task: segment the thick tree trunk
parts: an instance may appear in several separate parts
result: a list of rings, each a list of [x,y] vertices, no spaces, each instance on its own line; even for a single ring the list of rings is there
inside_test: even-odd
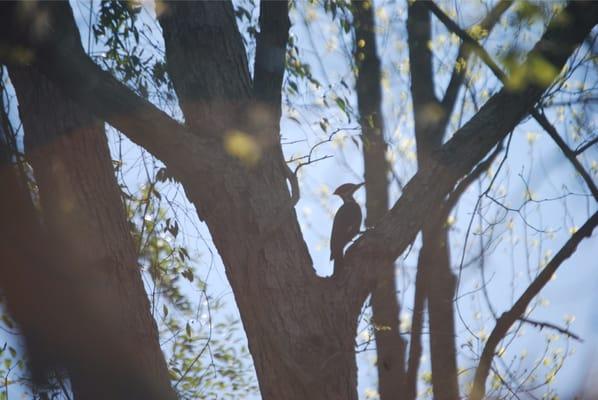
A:
[[[382,219],[388,210],[389,195],[388,190],[388,180],[389,166],[386,157],[387,146],[384,137],[384,127],[382,111],[381,74],[380,60],[377,54],[374,13],[372,4],[354,0],[353,5],[355,15],[356,37],[355,61],[357,68],[356,88],[362,135],[366,197],[366,226],[372,228]],[[395,265],[393,260],[380,267],[380,274],[371,298],[376,346],[378,378],[378,389],[381,400],[399,399],[403,397],[405,392],[405,344],[399,332],[399,320],[400,308],[397,296]]]
[[[270,107],[254,102],[244,51],[230,2],[194,3],[168,3],[169,8],[160,21],[163,27],[167,53],[167,65],[182,105],[188,128],[197,133],[226,138],[231,132],[240,131],[249,136],[260,148],[259,160],[255,164],[237,163],[230,157],[232,168],[222,168],[219,173],[200,182],[187,182],[187,192],[207,224],[223,262],[239,308],[256,369],[262,397],[266,399],[357,399],[354,337],[356,330],[356,314],[347,312],[345,294],[330,280],[317,277],[299,228],[294,210],[289,207],[289,196],[279,142],[278,122],[279,114],[271,110],[281,108],[279,103]],[[280,54],[281,65],[271,65],[276,72],[284,65],[284,43],[258,42],[258,48],[271,54]],[[259,81],[257,100],[262,101],[265,93],[269,101],[275,101],[263,83]],[[224,52],[235,56],[215,58],[205,56]],[[231,108],[245,110],[231,118]],[[261,38],[268,38],[267,30],[263,30]],[[267,72],[258,68],[259,76]],[[223,151],[218,146],[213,151]]]
[[[19,100],[19,109],[25,132],[26,154],[33,167],[46,226],[52,236],[52,244],[64,256],[60,258],[61,292],[49,294],[64,298],[64,308],[59,312],[68,316],[69,320],[62,319],[63,339],[51,344],[59,346],[64,366],[68,370],[75,397],[81,399],[157,399],[174,398],[165,361],[159,345],[156,325],[150,313],[148,300],[142,282],[136,254],[113,169],[103,124],[66,98],[42,75],[31,69],[11,68],[9,72]]]
[[[426,273],[427,279],[426,291],[428,300],[428,307],[430,338],[430,349],[432,369],[432,380],[434,397],[440,400],[455,400],[459,398],[458,375],[456,347],[456,342],[453,299],[456,279],[451,269],[448,239],[448,232],[442,227],[436,227],[430,230],[425,230],[423,234],[423,244],[420,254],[424,261],[421,266],[427,269]]]
[[[57,354],[53,351],[55,344],[48,339],[57,333],[51,329],[59,322],[53,318],[57,313],[59,302],[55,297],[49,295],[49,288],[54,282],[52,278],[53,264],[53,253],[48,245],[48,237],[44,233],[28,187],[24,171],[17,167],[14,157],[16,151],[9,145],[8,119],[3,119],[0,125],[0,184],[3,194],[0,198],[0,251],[2,257],[0,264],[0,287],[4,301],[14,321],[16,321],[23,335],[32,380],[38,385],[46,383],[46,372],[55,363]],[[2,109],[2,117],[7,117]]]

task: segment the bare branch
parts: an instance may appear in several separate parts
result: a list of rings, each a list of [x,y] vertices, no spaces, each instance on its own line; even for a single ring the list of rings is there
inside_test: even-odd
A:
[[[466,174],[528,114],[547,87],[531,83],[522,91],[512,91],[505,88],[489,99],[475,116],[470,119],[441,149],[436,152],[430,165],[420,169],[406,186],[400,199],[377,226],[362,236],[346,251],[347,276],[338,278],[348,281],[345,287],[348,298],[352,299],[352,306],[358,309],[371,290],[378,272],[375,267],[371,268],[374,259],[395,260],[413,240],[429,216],[429,210],[442,201],[460,179]],[[524,67],[529,65],[531,58],[540,57],[551,62],[556,69],[560,70],[574,50],[581,43],[598,21],[598,3],[588,2],[571,2],[562,12],[567,13],[570,24],[565,26],[560,22],[552,22],[529,54]]]
[[[561,150],[567,159],[571,162],[575,169],[584,180],[596,200],[598,201],[598,190],[592,178],[584,168],[576,157],[575,152],[571,150],[558,133],[555,127],[551,124],[543,113],[536,110],[534,110],[533,116],[540,124]]]
[[[492,58],[482,46],[466,32],[462,29],[451,19],[432,1],[424,1],[423,3],[448,29],[459,37],[466,44],[470,46],[471,50],[475,52],[501,81],[504,81],[505,75],[500,68],[494,61]]]
[[[551,323],[543,321],[538,321],[528,318],[524,317],[520,317],[519,320],[539,328],[541,329],[545,328],[549,328],[557,331],[569,337],[578,341],[583,342],[579,335],[572,333],[569,329],[563,328]]]
[[[424,2],[428,7],[441,21],[451,31],[459,36],[465,43],[469,44],[476,53],[488,66],[499,80],[504,84],[506,80],[505,74],[481,45],[447,16],[432,2]],[[550,124],[546,117],[535,109],[531,109],[531,114],[535,120],[539,123],[560,148],[587,184],[594,197],[598,200],[598,189],[589,175],[576,158],[574,152],[570,150],[566,144],[558,134],[554,126]]]
[[[485,383],[488,376],[497,345],[505,336],[512,325],[523,316],[529,304],[546,284],[548,283],[555,272],[575,251],[582,239],[591,236],[592,232],[598,223],[598,211],[577,231],[571,237],[534,280],[511,308],[510,310],[502,314],[498,320],[485,345],[477,368],[475,374],[473,387],[470,396],[470,400],[479,400],[484,396],[485,390]]]
[[[479,164],[464,178],[459,183],[456,187],[450,194],[448,198],[444,203],[440,212],[442,222],[444,222],[453,208],[467,188],[481,176],[481,174],[487,171],[498,155],[503,149],[502,141],[496,147],[490,156]]]
[[[224,163],[225,159],[221,144],[201,139],[187,131],[184,127],[147,101],[138,96],[108,73],[102,70],[86,55],[81,46],[77,29],[68,3],[40,3],[35,7],[21,8],[21,3],[4,3],[0,15],[0,33],[6,44],[18,48],[24,48],[34,54],[33,60],[34,66],[69,96],[93,113],[125,134],[134,142],[143,147],[167,165],[177,179],[194,174],[211,171]],[[27,28],[33,25],[38,12],[43,12],[49,19],[50,30],[44,36],[36,36]],[[10,64],[19,60],[1,60]],[[184,160],[195,160],[192,165]],[[188,170],[193,167],[194,173]]]
[[[461,60],[467,61],[467,60],[471,54],[471,49],[464,40],[458,51],[451,77],[442,101],[442,107],[447,113],[452,110],[458,94],[464,80],[466,68],[460,68],[459,65]],[[509,0],[500,0],[494,7],[478,25],[482,30],[490,32],[496,24],[511,5],[513,1]]]
[[[577,156],[581,154],[586,150],[595,144],[598,143],[598,136],[594,137],[594,138],[587,141],[579,146],[574,152],[575,156]]]

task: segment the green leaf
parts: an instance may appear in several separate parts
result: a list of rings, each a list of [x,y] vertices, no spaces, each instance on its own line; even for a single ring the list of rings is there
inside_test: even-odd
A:
[[[194,278],[193,271],[189,268],[187,269],[181,273],[183,277],[185,277],[189,282],[193,282]]]
[[[339,107],[344,113],[348,112],[346,110],[346,105],[343,99],[337,97],[335,100],[336,103]]]

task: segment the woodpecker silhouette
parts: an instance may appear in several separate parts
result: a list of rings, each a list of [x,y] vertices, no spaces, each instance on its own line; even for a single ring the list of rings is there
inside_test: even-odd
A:
[[[334,273],[337,274],[343,267],[344,247],[358,234],[362,220],[362,214],[359,206],[353,197],[354,192],[361,187],[364,183],[357,184],[347,183],[340,186],[335,190],[334,195],[338,195],[343,200],[344,204],[338,209],[333,222],[330,244],[331,255],[329,260],[334,260]]]

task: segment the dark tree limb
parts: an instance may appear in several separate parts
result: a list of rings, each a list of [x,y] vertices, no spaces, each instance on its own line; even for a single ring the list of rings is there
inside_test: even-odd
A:
[[[355,308],[359,308],[365,299],[375,281],[377,271],[373,268],[364,268],[370,265],[372,258],[395,259],[404,251],[413,240],[427,218],[429,209],[443,199],[453,188],[460,178],[466,174],[529,113],[547,87],[532,83],[521,91],[511,91],[505,88],[490,98],[475,116],[456,132],[453,136],[435,155],[435,163],[420,170],[405,187],[402,196],[379,224],[351,246],[346,253],[347,273],[347,293],[351,293]],[[570,23],[566,26],[553,22],[529,54],[527,58],[541,57],[551,63],[558,71],[562,68],[571,54],[583,41],[598,21],[598,3],[586,3],[572,2],[562,11],[567,14]]]
[[[505,74],[481,45],[447,16],[432,2],[425,2],[430,9],[448,29],[459,36],[486,64],[501,82],[505,83],[507,78]],[[598,200],[598,189],[591,177],[576,158],[576,153],[570,149],[558,133],[556,129],[548,120],[545,115],[536,109],[532,109],[530,113],[533,117],[555,142],[565,156],[573,165],[576,170],[585,181],[594,198]]]
[[[552,323],[544,321],[539,321],[524,317],[519,317],[518,319],[523,322],[527,323],[542,330],[544,328],[548,328],[554,330],[571,338],[580,342],[584,342],[583,341],[580,336],[572,332],[568,329],[564,328]]]
[[[586,142],[581,144],[574,152],[575,156],[577,156],[583,153],[583,152],[597,143],[598,143],[598,137],[594,137],[594,138],[589,140]]]
[[[578,231],[574,233],[547,265],[534,280],[511,308],[510,310],[502,314],[499,318],[484,347],[474,378],[473,386],[470,396],[470,400],[479,400],[483,398],[485,393],[485,383],[489,373],[497,345],[503,340],[508,331],[513,324],[524,315],[527,307],[540,291],[550,280],[553,275],[562,264],[566,260],[574,253],[579,243],[585,238],[591,236],[592,232],[598,223],[598,212],[595,212]]]
[[[159,18],[165,42],[166,66],[170,76],[185,118],[185,124],[193,134],[206,138],[221,139],[231,130],[245,130],[245,113],[248,101],[252,94],[252,86],[246,53],[241,36],[237,28],[233,6],[230,1],[199,2],[170,1],[165,3],[166,8]]]
[[[405,398],[408,400],[413,400],[417,398],[417,389],[418,373],[420,365],[422,350],[422,333],[424,317],[424,310],[427,294],[427,285],[428,277],[425,276],[425,268],[420,268],[419,260],[416,275],[414,301],[409,346],[409,355],[407,363],[406,382],[406,392]],[[420,251],[420,259],[423,253]]]
[[[0,54],[0,61],[7,64],[33,64],[68,95],[93,113],[124,133],[135,143],[143,147],[167,165],[174,176],[178,179],[195,174],[210,173],[226,163],[220,143],[195,137],[187,129],[150,103],[138,96],[108,73],[100,69],[84,52],[81,46],[79,32],[75,24],[70,6],[63,2],[35,3],[38,7],[23,7],[24,3],[16,2],[1,3],[0,22],[0,41],[9,51]],[[40,36],[28,28],[34,26],[41,15],[48,18],[47,32]],[[31,55],[30,59],[14,59],[10,57],[11,51],[21,51]],[[194,159],[193,165],[184,161]]]
[[[448,30],[457,35],[471,50],[475,52],[501,81],[505,80],[505,75],[484,48],[455,22],[449,17],[432,1],[422,1],[423,4],[448,28]]]

